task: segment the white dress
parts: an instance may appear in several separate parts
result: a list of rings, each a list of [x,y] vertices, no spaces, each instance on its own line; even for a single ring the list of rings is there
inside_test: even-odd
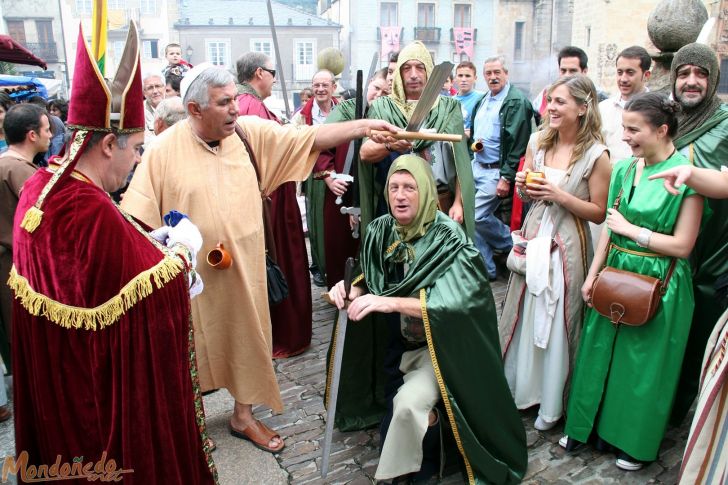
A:
[[[520,317],[513,336],[512,345],[504,360],[505,374],[518,409],[525,409],[540,403],[539,417],[546,422],[556,422],[563,414],[563,391],[569,372],[568,344],[564,308],[564,275],[561,251],[558,247],[551,252],[548,274],[548,288],[538,295],[534,295],[527,286],[519,313]],[[537,236],[551,238],[553,219],[548,208],[544,213]],[[558,185],[567,173],[563,170],[543,166],[547,180]]]

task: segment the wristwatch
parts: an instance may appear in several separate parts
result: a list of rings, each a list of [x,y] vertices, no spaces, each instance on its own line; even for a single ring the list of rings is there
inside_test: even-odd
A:
[[[644,227],[641,227],[639,232],[635,240],[638,246],[645,248],[649,247],[649,244],[653,231],[650,230]]]

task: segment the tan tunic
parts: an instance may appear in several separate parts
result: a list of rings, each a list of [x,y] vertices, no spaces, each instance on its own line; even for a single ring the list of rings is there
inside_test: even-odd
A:
[[[238,402],[249,404],[265,403],[279,413],[283,407],[272,364],[272,342],[265,267],[262,205],[254,170],[243,144],[235,134],[221,141],[215,150],[193,134],[188,121],[184,120],[162,133],[144,156],[123,199],[122,208],[152,227],[162,225],[162,216],[171,210],[183,212],[197,225],[203,235],[203,247],[197,258],[197,270],[205,283],[204,292],[191,301],[199,376],[203,391],[226,387]],[[238,122],[247,134],[260,166],[263,188],[268,194],[284,182],[302,180],[310,173],[319,152],[312,151],[317,128],[286,126],[252,116],[239,117]],[[233,265],[225,270],[213,270],[206,262],[206,255],[220,241],[233,256]]]

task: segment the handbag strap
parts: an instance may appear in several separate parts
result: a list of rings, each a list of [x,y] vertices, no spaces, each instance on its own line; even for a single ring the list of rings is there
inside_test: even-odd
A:
[[[625,184],[631,172],[636,166],[638,159],[634,157],[634,159],[626,171],[620,190],[613,204],[612,208],[618,211],[623,195]],[[677,258],[671,256],[671,262],[665,278],[661,281],[660,290],[661,295],[665,295],[670,280],[676,266]],[[606,263],[610,248],[617,246],[611,240],[611,233],[610,236],[610,243],[606,245],[605,258],[602,268],[606,267]]]
[[[236,121],[235,126],[235,132],[243,143],[249,155],[250,160],[255,172],[259,190],[262,201],[262,211],[266,252],[273,262],[277,262],[277,254],[274,236],[272,230],[272,218],[270,212],[271,201],[270,196],[265,194],[261,184],[261,178],[256,156],[244,131]]]

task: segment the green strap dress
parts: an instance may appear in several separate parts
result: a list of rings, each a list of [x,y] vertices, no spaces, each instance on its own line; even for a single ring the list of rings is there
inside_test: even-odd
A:
[[[610,321],[592,309],[587,310],[573,374],[573,386],[570,394],[565,432],[568,436],[582,442],[587,442],[593,430],[605,441],[641,461],[655,461],[670,416],[694,308],[694,301],[690,265],[686,259],[678,259],[674,273],[653,319],[641,327],[621,326],[617,329]],[[696,192],[684,185],[679,195],[673,196],[664,189],[662,180],[647,180],[650,175],[675,166],[690,163],[683,155],[676,154],[656,165],[645,167],[637,186],[633,188],[635,169],[624,178],[633,159],[623,160],[616,165],[612,175],[608,203],[612,205],[624,181],[624,193],[619,210],[629,222],[659,233],[673,234],[683,200]],[[664,279],[671,261],[670,257],[637,255],[649,252],[625,236],[611,234],[612,242],[625,250],[611,249],[606,263],[610,266]]]

